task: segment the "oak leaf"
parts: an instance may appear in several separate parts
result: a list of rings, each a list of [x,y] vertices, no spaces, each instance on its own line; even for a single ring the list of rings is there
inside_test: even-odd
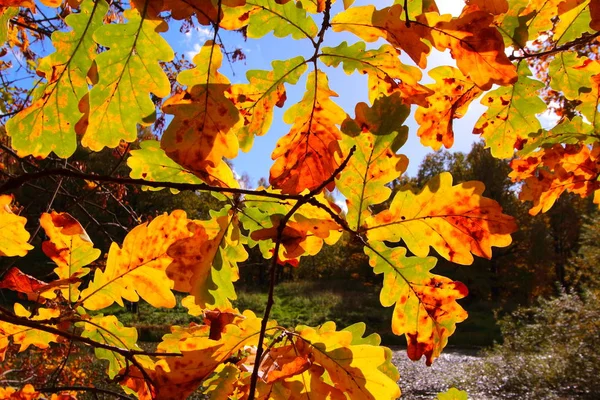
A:
[[[231,181],[223,158],[233,158],[237,156],[239,146],[235,131],[243,124],[238,111],[230,100],[226,98],[225,92],[230,86],[228,79],[217,71],[222,62],[222,54],[219,46],[208,40],[193,60],[197,68],[181,72],[177,79],[181,85],[187,86],[186,90],[171,97],[163,103],[163,112],[175,115],[161,138],[161,147],[172,160],[192,172],[207,183],[226,187]]]
[[[409,358],[416,361],[425,355],[427,365],[431,365],[434,359],[438,357],[448,341],[448,337],[456,330],[456,324],[467,319],[467,313],[455,300],[465,297],[469,291],[463,284],[429,272],[436,264],[436,258],[406,257],[406,249],[401,247],[389,248],[380,241],[371,241],[365,251],[376,274],[384,273],[383,287],[380,294],[380,302],[385,308],[395,304],[392,320],[392,332],[397,335],[405,334],[408,345],[407,351]]]
[[[454,143],[453,120],[463,117],[472,101],[479,96],[482,92],[472,81],[464,76],[459,70],[449,66],[441,66],[433,69],[428,73],[437,83],[426,85],[433,93],[428,99],[430,104],[428,108],[418,107],[415,115],[415,119],[419,125],[417,133],[423,145],[428,146],[437,151],[443,146],[450,149]]]
[[[40,60],[37,74],[46,80],[46,84],[42,84],[34,90],[32,103],[7,122],[7,132],[12,138],[12,146],[22,155],[33,155],[37,157],[46,157],[52,151],[60,157],[68,157],[72,155],[77,146],[75,127],[82,115],[78,106],[79,102],[88,92],[87,74],[96,56],[97,45],[92,38],[94,31],[102,25],[103,18],[108,8],[105,2],[88,0],[81,3],[81,12],[70,14],[65,18],[65,23],[73,29],[68,32],[54,32],[51,39],[57,51]]]
[[[347,213],[345,218],[351,229],[358,230],[367,218],[371,215],[370,206],[384,202],[390,197],[391,190],[387,185],[392,181],[399,178],[408,166],[408,159],[403,155],[396,154],[397,150],[403,145],[407,138],[408,128],[402,124],[408,116],[410,111],[408,107],[402,104],[401,98],[397,95],[377,98],[370,109],[366,103],[357,103],[354,120],[349,117],[342,123],[341,131],[345,134],[340,144],[343,152],[348,153],[352,147],[356,145],[356,151],[336,181],[336,188],[346,197]]]
[[[112,244],[108,253],[105,270],[96,270],[92,281],[86,289],[82,291],[79,302],[86,308],[90,310],[96,310],[104,308],[116,302],[123,307],[123,299],[136,302],[141,297],[153,306],[171,308],[175,306],[175,298],[172,292],[173,282],[167,277],[166,270],[173,259],[167,254],[169,247],[178,240],[189,237],[193,234],[188,229],[188,220],[184,211],[177,210],[169,215],[164,214],[155,218],[150,224],[145,223],[134,228],[124,239],[122,249],[117,243]]]
[[[338,141],[342,136],[337,126],[345,119],[345,112],[329,98],[338,96],[329,88],[327,75],[320,71],[308,74],[306,87],[307,91],[301,101],[288,109],[284,115],[284,122],[293,124],[289,133],[279,139],[271,156],[275,161],[270,171],[270,183],[276,188],[287,194],[297,194],[307,189],[313,190],[330,178],[340,162],[341,154]],[[327,190],[334,190],[334,181],[327,185]]]
[[[159,62],[170,60],[175,56],[167,41],[158,34],[166,29],[166,23],[160,19],[148,19],[148,9],[143,8],[141,13],[135,9],[125,10],[124,15],[128,22],[122,24],[105,24],[94,31],[93,38],[97,43],[110,49],[96,56],[95,61],[99,77],[89,94],[89,107],[84,118],[87,124],[81,144],[95,151],[108,147],[114,148],[123,140],[131,142],[137,138],[137,125],[147,126],[154,122],[156,110],[150,94],[165,98],[171,91],[169,81]]]
[[[25,229],[27,218],[16,215],[11,211],[10,206],[13,199],[11,195],[0,195],[0,256],[25,256],[29,250],[34,249],[28,242],[30,235]]]
[[[390,208],[366,220],[368,241],[382,240],[393,242],[403,240],[409,250],[418,257],[428,256],[430,246],[443,257],[458,264],[468,265],[473,262],[473,255],[490,259],[492,255],[492,247],[507,247],[511,242],[511,235],[517,228],[513,218],[502,213],[502,209],[496,201],[482,196],[485,187],[481,182],[473,181],[463,183],[453,186],[451,173],[444,172],[430,180],[418,194],[406,187],[399,191],[393,199]]]
[[[54,271],[60,279],[79,278],[88,274],[90,268],[84,268],[97,259],[101,253],[100,249],[95,249],[93,243],[80,223],[67,213],[60,213],[52,212],[51,214],[43,213],[40,219],[40,225],[44,230],[49,240],[42,242],[42,251],[55,262],[57,266]],[[62,294],[64,298],[70,301],[76,301],[79,296],[79,281],[62,290]]]

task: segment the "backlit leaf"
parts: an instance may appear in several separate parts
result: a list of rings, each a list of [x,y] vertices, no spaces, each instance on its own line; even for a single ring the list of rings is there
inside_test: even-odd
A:
[[[250,11],[247,33],[248,37],[253,38],[260,38],[272,32],[275,37],[281,38],[291,35],[292,39],[312,38],[316,36],[318,29],[313,19],[306,12],[299,3],[292,1],[283,2],[276,0],[246,0],[247,5],[252,6],[254,10]]]
[[[45,349],[49,347],[51,342],[58,342],[58,336],[54,334],[28,327],[17,325],[2,321],[0,321],[0,361],[4,361],[5,354],[10,340],[15,344],[20,345],[19,352],[23,352],[32,345],[41,349]],[[18,303],[14,303],[14,314],[19,317],[24,317],[33,320],[42,321],[57,317],[61,314],[58,309],[37,308],[37,315],[31,318],[31,313]]]
[[[400,4],[378,10],[373,6],[353,7],[336,15],[330,22],[334,31],[349,31],[368,42],[374,42],[381,38],[386,39],[392,46],[405,51],[420,68],[425,68],[427,56],[430,51],[430,46],[421,39],[426,38],[429,28],[414,24],[407,28],[404,20],[404,9]]]
[[[400,190],[395,196],[389,209],[367,219],[367,236],[370,241],[383,240],[394,242],[403,240],[409,250],[419,257],[428,256],[430,246],[441,256],[455,263],[466,265],[473,263],[473,255],[491,259],[492,247],[507,247],[511,242],[511,235],[517,228],[513,218],[502,213],[502,209],[496,201],[482,196],[485,187],[481,182],[473,181],[463,183],[453,186],[451,173],[445,172],[430,180],[418,195],[407,188]]]
[[[551,78],[550,84],[552,88],[563,93],[566,98],[572,100],[577,100],[583,93],[588,92],[591,87],[590,76],[600,73],[600,63],[592,61],[584,57],[579,58],[577,52],[573,51],[563,52],[556,55],[549,66],[549,74]]]
[[[97,152],[105,147],[116,148],[121,140],[132,142],[137,138],[137,124],[147,126],[154,122],[156,111],[155,106],[151,99],[151,94],[160,97],[166,97],[170,92],[170,84],[159,63],[161,61],[170,61],[174,55],[168,43],[158,34],[166,29],[166,24],[160,19],[148,19],[147,8],[143,7],[140,11],[133,9],[124,11],[124,15],[128,22],[121,24],[113,24],[103,25],[95,31],[93,35],[95,42],[110,49],[98,55],[96,61],[99,79],[89,93],[89,109],[85,117],[88,123],[81,144]]]
[[[320,59],[325,65],[336,67],[342,62],[345,73],[351,74],[355,71],[368,75],[369,99],[372,103],[382,94],[388,96],[398,92],[406,104],[418,104],[426,107],[429,103],[427,98],[432,92],[418,83],[422,77],[421,71],[417,68],[403,64],[400,60],[400,52],[390,45],[384,45],[376,50],[366,50],[365,42],[358,42],[350,46],[345,41],[336,47],[323,47]]]
[[[527,200],[533,202],[533,207],[528,211],[532,215],[549,210],[561,194],[566,191],[577,194],[583,197],[589,196],[600,188],[600,183],[597,179],[600,174],[599,159],[600,161],[600,147],[595,144],[591,149],[586,145],[565,145],[556,144],[552,147],[532,153],[526,158],[513,160],[510,165],[513,170],[509,176],[515,181],[524,181],[519,197],[523,201]]]
[[[454,143],[453,120],[462,118],[467,111],[471,102],[481,94],[481,90],[470,80],[463,75],[459,70],[449,66],[441,66],[433,69],[428,73],[437,83],[426,85],[433,93],[428,99],[431,104],[427,108],[419,107],[415,114],[415,119],[419,125],[417,133],[423,145],[428,146],[437,151],[443,146],[449,149]]]
[[[407,353],[410,359],[417,361],[425,354],[427,365],[431,365],[434,359],[438,357],[448,341],[448,337],[455,331],[456,325],[467,318],[467,313],[455,300],[465,297],[469,291],[463,284],[429,272],[436,264],[436,258],[406,257],[406,249],[401,247],[389,248],[379,241],[372,241],[365,251],[376,274],[384,273],[383,287],[380,294],[380,300],[383,307],[395,306],[392,318],[392,331],[397,335],[405,334],[408,345]]]
[[[174,281],[174,290],[189,293],[195,296],[195,303],[202,308],[218,308],[222,309],[231,307],[230,300],[236,299],[233,283],[239,278],[237,263],[247,260],[248,255],[240,241],[240,233],[237,227],[237,217],[232,210],[224,209],[211,220],[190,222],[188,229],[195,235],[177,241],[170,246],[166,253],[174,260],[166,269],[167,276]]]
[[[513,154],[515,145],[517,141],[527,137],[531,133],[537,132],[541,126],[535,114],[545,111],[546,106],[537,93],[545,85],[541,82],[530,78],[531,73],[526,63],[522,63],[519,67],[519,80],[511,87],[502,87],[487,93],[481,98],[481,104],[488,107],[487,111],[480,117],[475,126],[473,132],[481,135],[485,140],[486,147],[490,148],[493,156],[500,158],[510,158]]]
[[[386,185],[395,179],[399,178],[408,165],[408,160],[405,156],[394,153],[407,140],[408,128],[402,125],[409,114],[409,108],[402,103],[398,94],[388,97],[381,97],[375,100],[373,107],[369,108],[366,103],[360,103],[356,106],[355,119],[347,118],[342,125],[343,139],[340,144],[343,152],[348,153],[352,147],[356,145],[356,151],[336,182],[337,189],[346,197],[347,211],[346,220],[349,224],[350,228],[356,230],[360,228],[365,219],[371,215],[370,206],[381,203],[389,198],[392,190]]]
[[[230,86],[228,79],[217,71],[222,61],[222,54],[219,47],[209,40],[194,58],[196,68],[181,72],[177,79],[181,85],[187,86],[186,90],[171,97],[164,102],[163,109],[165,113],[175,115],[161,139],[161,146],[169,157],[177,163],[191,171],[207,183],[226,186],[232,183],[228,175],[223,158],[233,158],[237,156],[239,144],[235,132],[243,124],[235,105],[224,95]]]
[[[308,189],[314,189],[330,177],[339,164],[341,155],[338,141],[342,137],[337,126],[345,119],[345,112],[329,98],[338,96],[329,88],[327,75],[320,71],[309,73],[306,87],[307,91],[301,101],[288,109],[284,115],[284,123],[293,124],[290,132],[279,140],[271,156],[275,162],[270,171],[270,183],[284,193],[296,194]],[[328,190],[333,190],[334,182],[326,186]]]
[[[155,140],[146,140],[140,143],[141,149],[131,151],[131,155],[127,160],[127,164],[131,169],[130,176],[132,178],[163,182],[199,184],[203,182],[191,172],[178,164],[166,155],[164,150],[160,148],[160,143]],[[161,190],[161,188],[157,188],[143,187],[148,190]],[[172,192],[178,192],[174,189],[171,189]]]
[[[99,257],[101,252],[99,249],[95,249],[93,243],[80,223],[67,213],[60,213],[52,212],[51,214],[43,213],[40,219],[40,224],[49,240],[42,243],[42,249],[46,255],[52,259],[58,266],[53,270],[60,279],[79,278],[88,274],[90,268],[84,268]],[[79,298],[78,282],[62,290],[63,297],[71,301],[75,301]]]
[[[0,195],[0,256],[25,256],[29,250],[34,249],[28,242],[30,236],[29,232],[25,230],[26,218],[16,215],[11,211],[10,206],[13,198],[9,195]]]
[[[485,11],[477,11],[477,7],[465,7],[460,17],[449,20],[444,17],[429,16],[428,24],[436,23],[430,32],[432,43],[438,50],[443,51],[449,49],[461,72],[483,90],[488,90],[495,84],[503,86],[514,84],[517,80],[517,72],[515,67],[510,61],[505,53],[505,48],[503,39],[497,28],[492,25],[493,16]]]
[[[91,339],[97,342],[122,349],[141,350],[137,345],[138,334],[136,329],[132,327],[125,327],[114,315],[104,316],[95,316],[81,324],[84,329],[80,336]],[[108,361],[108,376],[112,379],[124,368],[126,368],[128,362],[123,355],[106,349],[98,348],[94,349],[95,354],[98,359]],[[136,356],[137,361],[146,365],[150,365],[153,363],[148,356]]]
[[[173,283],[166,275],[166,270],[173,259],[167,253],[170,246],[179,239],[190,237],[193,233],[188,230],[188,220],[185,212],[178,210],[169,215],[164,214],[155,218],[150,224],[145,223],[134,228],[124,239],[122,249],[115,242],[111,245],[106,263],[106,267],[104,271],[96,269],[93,280],[86,289],[82,291],[80,301],[84,307],[90,310],[96,310],[104,308],[116,302],[123,307],[123,299],[136,302],[141,297],[153,306],[171,308],[175,306],[175,298],[171,290]]]
[[[249,83],[232,85],[230,89],[225,94],[237,107],[244,119],[244,125],[238,130],[237,134],[241,149],[247,152],[252,147],[254,136],[263,136],[271,126],[274,106],[283,107],[286,97],[284,83],[296,84],[301,75],[305,72],[307,67],[304,58],[300,56],[289,60],[272,62],[273,71],[249,70],[246,75]]]
[[[37,157],[46,157],[52,151],[60,157],[68,157],[72,155],[77,146],[75,127],[82,115],[78,107],[80,99],[88,93],[87,73],[96,57],[96,45],[91,36],[100,27],[108,7],[103,0],[96,1],[88,0],[82,3],[80,13],[72,13],[66,17],[65,22],[74,29],[68,32],[55,31],[52,36],[52,41],[56,51],[40,61],[37,74],[46,79],[46,84],[42,84],[34,91],[32,103],[9,121],[6,126],[7,132],[12,138],[12,145],[22,155],[33,155]]]

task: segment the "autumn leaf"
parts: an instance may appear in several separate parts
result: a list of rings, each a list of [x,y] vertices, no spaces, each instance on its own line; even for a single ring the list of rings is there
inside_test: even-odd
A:
[[[244,125],[237,132],[241,150],[248,152],[252,146],[255,136],[262,136],[268,131],[272,123],[274,106],[283,107],[286,97],[284,83],[295,84],[306,70],[307,66],[303,57],[299,56],[289,60],[272,62],[273,71],[249,70],[246,75],[249,83],[232,85],[225,94],[235,105],[244,119]]]
[[[103,344],[122,349],[136,350],[141,351],[141,348],[137,346],[137,342],[138,336],[136,328],[130,327],[126,327],[113,315],[106,316],[98,315],[79,323],[83,329],[81,336]],[[123,355],[103,348],[94,348],[95,356],[100,360],[104,360],[108,361],[108,367],[107,371],[109,378],[113,379],[122,369],[126,368],[129,362]],[[147,356],[136,356],[136,360],[143,365],[149,366],[153,365],[152,360]]]
[[[470,80],[463,75],[459,70],[449,66],[441,66],[433,69],[428,73],[437,83],[426,85],[433,93],[428,99],[430,104],[427,108],[419,107],[415,114],[415,119],[419,125],[417,133],[423,145],[428,146],[437,151],[443,146],[450,149],[454,143],[453,120],[463,117],[472,101],[483,92]]]
[[[203,182],[191,172],[178,164],[168,157],[163,149],[160,148],[160,143],[156,140],[144,140],[140,145],[140,150],[131,150],[131,155],[127,160],[127,165],[131,168],[130,177],[136,179],[143,179],[151,181],[198,184]],[[159,190],[163,188],[155,188],[144,186],[143,189],[154,191]],[[177,190],[171,189],[172,192],[177,193]]]
[[[141,297],[153,306],[171,308],[175,306],[175,298],[172,292],[173,282],[166,276],[166,269],[173,260],[167,253],[170,246],[179,239],[190,237],[192,233],[188,230],[188,220],[184,211],[177,210],[169,215],[164,214],[155,218],[149,224],[145,223],[132,229],[124,239],[122,249],[115,242],[111,245],[106,263],[106,267],[104,271],[97,269],[92,282],[81,293],[79,303],[89,310],[98,310],[106,307],[116,302],[123,307],[123,299],[136,302]]]
[[[101,24],[108,7],[104,1],[88,1],[82,2],[80,13],[68,15],[65,21],[73,30],[66,32],[55,32],[52,36],[55,52],[41,60],[37,72],[47,83],[36,88],[33,95],[34,99],[32,103],[7,122],[7,134],[12,137],[12,146],[22,155],[33,155],[37,157],[46,157],[52,151],[61,157],[70,157],[76,149],[75,125],[82,115],[78,107],[79,101],[88,91],[86,76],[96,56],[96,45],[91,36]]]
[[[397,399],[401,394],[395,380],[379,368],[388,366],[392,355],[382,347],[369,344],[354,344],[353,331],[336,331],[334,322],[328,322],[315,329],[315,328],[303,326],[296,327],[296,331],[299,336],[295,343],[298,352],[322,367],[327,373],[332,385],[344,394],[350,395],[352,399],[367,399],[372,400]],[[298,377],[300,380],[303,375]]]
[[[124,16],[128,22],[123,24],[105,24],[94,31],[93,38],[97,43],[109,49],[95,58],[99,79],[89,92],[89,109],[86,113],[87,126],[81,144],[97,152],[105,147],[117,147],[122,139],[132,143],[137,137],[137,125],[147,126],[154,122],[156,110],[150,94],[160,97],[166,97],[170,92],[170,84],[159,63],[161,61],[170,61],[174,55],[168,43],[158,34],[166,30],[166,24],[161,19],[149,19],[144,6],[141,11],[133,9],[125,11]]]
[[[256,345],[261,322],[252,312],[246,311],[231,323],[225,326],[220,339],[216,340],[210,339],[211,329],[210,325],[197,325],[186,328],[172,327],[172,333],[164,336],[162,341],[158,346],[158,352],[182,352],[180,357],[165,357],[156,362],[155,367],[146,371],[153,380],[156,392],[153,399],[185,399],[222,363],[234,353],[246,346]],[[121,384],[133,389],[139,394],[143,394],[140,399],[151,399],[143,376],[140,371],[134,368],[130,368]],[[273,327],[272,322],[268,327]]]
[[[390,248],[378,241],[370,241],[365,251],[376,274],[384,273],[383,286],[380,295],[381,304],[385,307],[395,305],[392,320],[392,331],[397,335],[405,334],[408,345],[408,357],[416,362],[425,354],[427,365],[431,365],[434,359],[438,357],[456,328],[456,324],[467,319],[467,313],[455,300],[465,297],[468,293],[467,289],[462,283],[453,281],[445,277],[429,273],[436,263],[436,258],[406,257],[406,249],[402,247]]]
[[[283,230],[280,250],[278,256],[278,260],[281,264],[286,262],[297,267],[299,258],[304,255],[314,255],[318,253],[324,244],[333,245],[338,241],[342,233],[341,228],[326,211],[313,205],[305,204],[292,216]],[[273,202],[266,202],[258,196],[248,196],[245,200],[246,206],[242,212],[240,219],[245,229],[249,231],[248,242],[250,248],[258,245],[264,258],[269,259],[273,256],[275,244],[278,234],[278,228],[282,218],[289,212],[292,206]],[[320,203],[325,205],[329,203],[323,195],[318,195],[314,198]]]
[[[493,84],[504,86],[514,84],[517,80],[517,71],[505,53],[505,48],[503,39],[497,28],[492,25],[493,15],[472,7],[465,7],[460,17],[449,20],[443,16],[428,15],[428,24],[435,27],[430,32],[431,42],[440,52],[450,48],[452,56],[457,61],[457,66],[465,76],[475,83],[481,90],[489,90]]]
[[[502,87],[487,93],[481,98],[481,104],[489,108],[479,119],[474,128],[473,133],[480,134],[485,140],[486,147],[490,148],[493,156],[499,158],[508,158],[513,155],[515,143],[519,140],[527,138],[529,134],[537,132],[541,127],[536,115],[546,110],[546,106],[536,92],[545,86],[542,82],[530,78],[531,73],[526,63],[521,63],[519,67],[519,80],[511,87]]]
[[[573,100],[577,100],[592,88],[592,82],[590,82],[590,76],[600,74],[600,63],[581,57],[574,51],[568,52],[562,52],[556,55],[549,65],[550,86],[555,90],[562,92],[567,99]]]
[[[496,201],[482,196],[485,187],[481,182],[471,181],[453,186],[451,173],[444,172],[429,181],[420,193],[414,193],[407,186],[399,191],[393,199],[390,208],[366,220],[368,241],[383,241],[396,242],[403,240],[409,250],[418,257],[428,256],[430,247],[436,250],[439,255],[457,264],[470,265],[473,261],[473,255],[490,259],[492,255],[492,247],[507,247],[511,242],[510,234],[518,229],[513,218],[502,213],[502,209]]]
[[[590,1],[582,0],[565,0],[558,4],[557,10],[558,14],[558,20],[553,29],[553,39],[557,46],[565,44],[579,38],[584,34],[590,32],[591,15],[590,14]]]
[[[439,393],[437,396],[437,400],[468,400],[468,396],[467,392],[459,390],[455,388],[451,388],[446,391],[447,392]]]
[[[381,38],[386,40],[397,49],[404,50],[420,68],[425,68],[427,57],[430,51],[430,46],[423,39],[427,37],[430,28],[412,24],[409,28],[403,20],[404,12],[402,5],[397,4],[377,11],[374,6],[353,7],[336,15],[331,22],[332,28],[335,32],[348,31],[368,42],[374,42]]]
[[[319,186],[331,176],[339,164],[341,155],[338,141],[342,137],[337,126],[345,119],[345,112],[329,98],[338,96],[329,88],[327,75],[320,71],[308,74],[306,87],[307,91],[301,101],[288,109],[284,115],[284,122],[293,124],[289,133],[279,139],[271,156],[275,161],[270,171],[270,182],[274,188],[281,189],[282,193],[297,194],[307,189],[312,190]],[[327,190],[334,190],[334,181],[327,185]]]
[[[51,214],[43,213],[40,219],[40,224],[49,240],[42,242],[42,249],[46,255],[52,259],[58,266],[53,270],[60,279],[79,278],[88,274],[90,268],[84,268],[97,259],[101,253],[100,249],[95,249],[93,243],[80,223],[67,213],[60,213],[52,212]],[[78,282],[62,290],[63,297],[74,302],[79,298]]]
[[[20,345],[19,352],[27,350],[30,346],[34,346],[44,350],[49,347],[51,342],[58,342],[58,336],[54,334],[28,327],[17,325],[2,321],[0,321],[0,361],[4,361],[5,356],[9,343],[10,338],[14,344]],[[59,309],[41,308],[37,308],[37,314],[32,317],[32,314],[19,303],[14,303],[14,314],[19,317],[23,317],[35,321],[43,321],[58,317],[60,313]]]
[[[509,9],[509,5],[507,0],[466,0],[467,5],[476,5],[480,10],[488,12],[494,15],[498,15],[506,13]]]
[[[161,138],[161,147],[172,160],[192,172],[205,182],[226,187],[231,182],[228,167],[222,158],[233,158],[237,156],[239,144],[235,132],[243,124],[238,111],[230,100],[226,98],[225,92],[230,86],[228,79],[217,71],[223,59],[220,48],[211,41],[207,41],[194,59],[197,68],[181,72],[178,76],[178,81],[181,85],[188,86],[186,90],[171,97],[164,102],[163,111],[167,114],[174,114],[173,119]]]
[[[369,99],[372,104],[380,95],[389,96],[398,92],[406,104],[418,104],[424,107],[429,106],[428,96],[432,94],[430,90],[418,83],[422,77],[421,71],[417,68],[403,64],[400,60],[400,51],[389,45],[384,45],[376,50],[366,50],[365,42],[358,42],[350,46],[345,41],[336,47],[324,47],[319,58],[326,66],[338,67],[341,63],[346,74],[351,74],[355,71],[368,75]]]
[[[34,249],[28,242],[30,234],[24,229],[28,219],[14,214],[10,208],[13,198],[9,195],[0,195],[0,256],[25,256],[29,250]]]
[[[343,152],[347,154],[354,145],[357,149],[348,164],[336,181],[337,188],[346,197],[347,212],[346,219],[351,229],[358,230],[367,217],[371,215],[370,209],[372,205],[379,204],[388,199],[392,191],[387,185],[392,181],[399,178],[409,165],[406,156],[396,154],[397,150],[403,145],[407,138],[408,128],[402,125],[409,113],[409,108],[403,104],[398,94],[387,97],[379,97],[370,109],[366,103],[357,104],[355,112],[355,119],[347,118],[342,124],[341,131],[345,134],[340,144]]]
[[[598,180],[600,169],[598,162],[600,157],[600,147],[594,145],[590,150],[589,146],[576,144],[563,146],[557,143],[550,148],[531,153],[528,157],[514,160],[510,163],[513,170],[509,175],[514,181],[524,181],[519,197],[522,201],[533,201],[533,207],[528,211],[532,215],[536,215],[540,212],[545,212],[549,210],[561,194],[566,191],[577,194],[583,197],[590,196],[600,188]]]
[[[591,125],[593,130],[596,131],[600,128],[600,115],[599,111],[600,101],[600,73],[590,76],[587,86],[589,89],[584,89],[582,95],[577,99],[582,102],[576,107]]]
[[[308,15],[303,7],[294,1],[266,0],[247,0],[245,3],[253,8],[249,13],[247,33],[248,37],[253,38],[260,38],[270,33],[279,38],[290,36],[294,39],[313,38],[317,35],[318,29],[313,19]]]
[[[193,236],[176,241],[168,248],[167,253],[173,260],[166,270],[167,277],[174,281],[174,290],[190,293],[194,296],[196,305],[202,308],[216,308],[223,309],[232,307],[230,301],[236,299],[233,283],[239,278],[237,263],[245,260],[249,257],[241,242],[239,229],[237,225],[237,216],[229,209],[223,209],[218,216],[214,214],[214,219],[206,221],[195,221],[188,224],[188,231],[193,232]]]

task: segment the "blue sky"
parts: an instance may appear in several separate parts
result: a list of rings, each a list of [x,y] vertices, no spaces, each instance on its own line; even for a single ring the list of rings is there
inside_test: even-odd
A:
[[[277,39],[270,35],[257,40],[249,39],[245,43],[237,33],[223,32],[222,37],[229,52],[239,46],[247,56],[246,60],[229,65],[225,62],[219,72],[228,76],[233,83],[246,83],[245,71],[249,69],[271,70],[271,61],[288,59],[300,55],[310,57],[315,49],[308,40]],[[286,85],[287,99],[284,109],[275,108],[274,120],[270,130],[265,136],[257,137],[253,148],[249,153],[240,153],[236,159],[232,160],[237,174],[248,174],[254,186],[260,177],[268,177],[270,168],[273,162],[270,156],[278,139],[289,131],[289,126],[282,122],[283,113],[289,106],[300,100],[305,90],[305,78],[296,85]],[[340,69],[328,68],[321,64],[320,68],[328,74],[330,87],[340,96],[332,99],[338,104],[353,118],[355,106],[358,102],[368,102],[366,76],[357,73],[348,76]],[[468,152],[473,142],[477,141],[479,137],[471,133],[476,120],[485,110],[476,100],[465,117],[455,121],[455,144],[452,150]],[[424,156],[433,150],[421,145],[416,135],[417,127],[411,114],[407,123],[409,127],[409,139],[400,152],[407,155],[410,160],[408,175],[415,175],[419,165]],[[200,48],[205,41],[212,38],[212,32],[207,27],[200,27],[183,37],[178,33],[173,35],[176,41],[171,43],[177,52],[186,54],[190,59]],[[353,44],[361,39],[349,33],[339,33],[329,30],[326,35],[324,46],[336,46],[343,41]],[[448,52],[441,53],[434,50],[428,60],[428,70],[440,65],[456,65]],[[437,2],[441,12],[458,15],[464,6],[464,0],[444,0]],[[354,5],[374,4],[378,9],[389,5],[392,2],[357,0]],[[334,14],[342,9],[342,1],[338,1],[334,6]],[[425,71],[422,82],[426,83],[433,82]],[[366,44],[371,48],[378,48],[383,42]],[[413,64],[407,57],[402,60],[407,64]],[[321,20],[315,19],[318,26]]]

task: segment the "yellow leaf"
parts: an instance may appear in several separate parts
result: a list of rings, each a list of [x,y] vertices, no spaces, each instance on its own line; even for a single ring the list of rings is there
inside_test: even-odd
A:
[[[0,256],[25,256],[27,252],[34,248],[28,242],[30,235],[25,229],[26,218],[14,214],[9,207],[13,197],[9,195],[0,195]]]
[[[396,242],[402,239],[410,251],[420,258],[428,255],[431,246],[443,257],[458,264],[468,265],[473,262],[473,255],[491,259],[492,246],[505,247],[511,243],[511,235],[517,228],[513,218],[502,213],[502,209],[496,201],[483,197],[484,185],[476,180],[452,186],[452,177],[450,173],[445,172],[430,180],[420,193],[416,194],[406,188],[398,192],[391,203],[389,210],[385,210],[367,220],[367,235],[370,241],[376,240]]]
[[[96,269],[93,282],[81,293],[80,301],[85,308],[92,310],[102,309],[116,302],[123,307],[123,299],[130,301],[138,301],[140,296],[153,306],[171,308],[175,306],[175,298],[172,292],[173,282],[166,276],[166,269],[173,260],[167,253],[169,247],[177,240],[189,237],[193,234],[187,229],[189,221],[184,211],[176,210],[170,215],[164,214],[156,218],[149,224],[145,223],[136,227],[125,237],[122,249],[115,243],[111,244],[105,270]]]

